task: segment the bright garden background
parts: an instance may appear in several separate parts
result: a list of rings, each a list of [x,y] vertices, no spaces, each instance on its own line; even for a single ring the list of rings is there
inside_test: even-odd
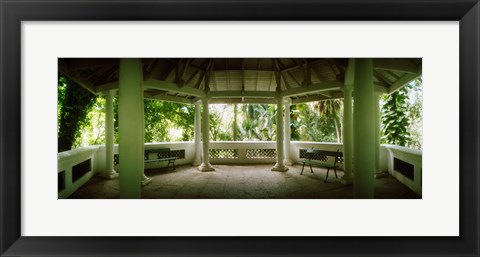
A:
[[[63,75],[59,73],[58,86],[58,152],[80,147],[105,143],[105,97],[92,94]],[[275,141],[276,127],[275,117],[276,105],[266,104],[211,104],[209,108],[210,114],[210,141]],[[422,79],[420,78],[403,87],[390,95],[384,95],[380,101],[381,115],[381,143],[393,144],[422,150]],[[291,105],[290,110],[291,141],[342,142],[343,99],[335,99]],[[193,104],[187,104],[145,99],[144,104],[145,130],[145,142],[160,142],[193,141],[194,135],[194,122],[195,108]],[[114,97],[114,111],[115,143],[118,143],[118,98]]]

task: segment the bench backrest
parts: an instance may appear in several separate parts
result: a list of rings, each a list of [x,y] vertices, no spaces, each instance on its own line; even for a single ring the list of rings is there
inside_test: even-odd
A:
[[[150,160],[149,155],[155,153],[157,154],[157,158],[166,158],[171,157],[171,152],[170,148],[158,148],[154,149],[149,149],[144,151],[144,159],[146,160]]]
[[[334,157],[334,163],[343,163],[343,153],[338,151],[331,151],[312,149],[308,149],[306,152],[306,158],[310,160],[315,157],[321,161],[327,162],[329,156]]]

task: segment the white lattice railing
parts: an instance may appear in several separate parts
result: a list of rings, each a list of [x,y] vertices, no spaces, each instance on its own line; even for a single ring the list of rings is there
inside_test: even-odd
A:
[[[276,159],[276,142],[270,141],[266,142],[258,141],[216,141],[214,142],[210,142],[209,149],[210,147],[209,155],[211,164],[227,164],[232,163],[239,164],[262,163],[275,163]]]

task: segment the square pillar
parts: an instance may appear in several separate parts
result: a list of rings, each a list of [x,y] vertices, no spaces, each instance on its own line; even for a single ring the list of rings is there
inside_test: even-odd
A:
[[[356,198],[374,198],[374,175],[376,166],[375,161],[375,135],[376,131],[375,126],[375,96],[373,80],[373,70],[372,59],[368,58],[357,58],[355,62],[354,99],[354,111],[353,115],[354,129],[354,143],[353,145],[355,162],[354,163],[354,194]]]
[[[142,86],[143,80],[143,74],[141,60],[132,58],[125,58],[120,59],[119,74],[119,153],[120,160],[119,167],[119,174],[120,198],[127,199],[141,198],[141,190],[144,168],[144,143],[143,90]]]

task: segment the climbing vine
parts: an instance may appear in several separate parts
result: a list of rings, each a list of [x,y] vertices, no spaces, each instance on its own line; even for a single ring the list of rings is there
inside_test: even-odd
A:
[[[388,95],[383,97],[384,103],[382,110],[382,124],[381,128],[382,136],[382,143],[399,145],[400,146],[407,146],[407,144],[410,139],[410,133],[408,129],[410,125],[410,121],[408,115],[408,92],[409,86],[405,86],[390,95]]]
[[[57,114],[58,120],[58,152],[69,150],[73,147],[76,139],[79,135],[79,132],[83,126],[89,124],[89,120],[87,115],[91,110],[96,98],[96,96],[65,76],[59,73],[58,86],[58,110]]]

